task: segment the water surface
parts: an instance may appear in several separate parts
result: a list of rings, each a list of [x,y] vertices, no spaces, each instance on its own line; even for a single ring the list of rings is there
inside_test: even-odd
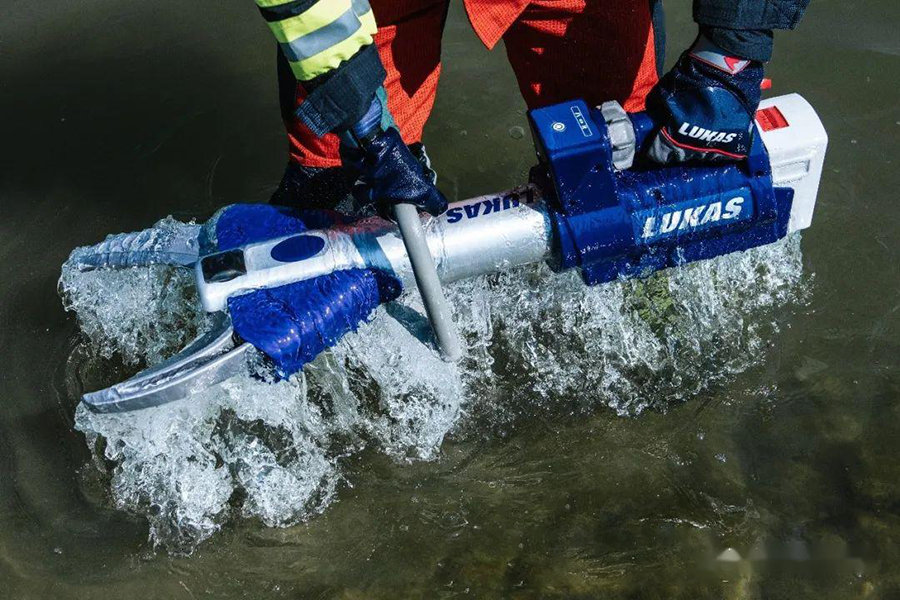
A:
[[[0,21],[3,139],[0,197],[6,213],[0,236],[2,391],[0,412],[0,596],[12,598],[170,598],[555,597],[568,598],[891,598],[900,593],[900,427],[900,283],[896,161],[900,128],[900,11],[896,2],[815,3],[798,33],[780,35],[770,72],[777,93],[799,91],[818,109],[831,138],[814,226],[798,240],[642,282],[582,291],[570,277],[552,280],[539,268],[475,281],[452,290],[472,350],[461,371],[442,371],[384,315],[298,380],[278,388],[241,380],[201,401],[132,423],[93,422],[75,408],[81,388],[129,375],[138,361],[164,354],[145,334],[173,330],[157,320],[152,307],[180,308],[172,323],[192,323],[188,292],[170,272],[80,281],[81,297],[106,312],[88,323],[115,325],[104,350],[102,331],[86,337],[56,295],[61,266],[73,247],[97,242],[109,233],[146,228],[165,216],[202,219],[227,202],[265,201],[280,177],[285,149],[273,81],[273,48],[253,7],[92,2],[73,4],[8,2]],[[446,193],[456,200],[521,183],[533,158],[520,99],[502,51],[484,52],[455,6],[444,43],[445,71],[427,141]],[[686,6],[670,5],[670,49],[689,44],[692,29]],[[760,560],[728,564],[708,560],[728,548]],[[121,446],[98,446],[75,427],[102,430]],[[199,460],[205,451],[228,465],[227,476]],[[101,457],[124,447],[119,466]]]

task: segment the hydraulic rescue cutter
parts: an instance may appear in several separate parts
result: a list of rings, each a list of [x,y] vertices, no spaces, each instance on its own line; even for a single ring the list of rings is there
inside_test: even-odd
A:
[[[586,285],[594,285],[772,243],[811,224],[827,143],[826,131],[814,110],[800,95],[792,94],[763,101],[755,120],[756,133],[749,157],[740,162],[660,167],[640,161],[642,148],[658,127],[645,113],[627,114],[615,101],[593,108],[578,100],[531,111],[529,117],[539,163],[532,171],[530,183],[504,192],[453,203],[442,217],[422,216],[424,236],[440,282],[446,283],[544,260],[555,270],[578,268]],[[98,245],[74,251],[69,261],[82,270],[168,264],[193,269],[202,308],[213,314],[211,329],[168,360],[112,387],[83,395],[84,403],[95,412],[120,412],[146,408],[181,399],[246,370],[249,348],[258,348],[282,377],[292,374],[365,320],[380,303],[395,299],[404,287],[417,283],[398,225],[376,217],[353,221],[327,211],[296,210],[257,203],[226,206],[204,225],[188,226],[162,240],[147,243],[155,230],[112,236]]]

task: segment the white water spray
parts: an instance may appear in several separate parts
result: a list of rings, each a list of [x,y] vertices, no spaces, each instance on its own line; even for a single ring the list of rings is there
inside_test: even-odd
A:
[[[805,299],[799,236],[794,234],[779,243],[656,274],[647,281],[628,281],[587,288],[574,273],[553,274],[543,264],[459,282],[446,290],[468,350],[460,365],[447,364],[419,340],[429,333],[415,294],[378,309],[374,318],[288,381],[266,382],[262,367],[183,401],[124,415],[92,413],[79,405],[75,424],[98,455],[96,463],[111,470],[111,497],[116,506],[149,519],[151,541],[175,552],[189,552],[231,519],[256,518],[268,526],[287,526],[307,519],[329,506],[342,482],[342,460],[369,445],[399,461],[435,459],[446,435],[515,425],[516,419],[610,408],[623,416],[689,398],[765,360],[765,346],[777,329],[772,310]],[[169,267],[82,272],[67,262],[59,285],[68,309],[74,311],[94,363],[116,357],[127,365],[152,364],[183,346],[206,322],[193,291],[191,274]],[[170,218],[156,228],[179,227]]]

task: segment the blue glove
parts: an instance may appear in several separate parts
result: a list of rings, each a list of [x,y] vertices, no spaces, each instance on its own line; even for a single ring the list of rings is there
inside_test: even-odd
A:
[[[359,175],[358,185],[354,189],[354,195],[363,206],[373,205],[384,218],[393,219],[393,206],[402,203],[414,204],[419,210],[438,216],[447,210],[447,200],[435,186],[433,172],[413,154],[403,141],[388,112],[383,91],[379,90],[365,116],[345,134],[341,136],[342,143],[341,150],[344,163],[356,169]]]
[[[762,63],[730,56],[701,36],[690,50],[682,55],[675,67],[659,81],[648,97],[647,110],[662,127],[647,149],[647,157],[660,164],[678,163],[695,160],[702,161],[733,161],[745,158],[751,147],[753,132],[753,119],[759,103],[764,70]]]

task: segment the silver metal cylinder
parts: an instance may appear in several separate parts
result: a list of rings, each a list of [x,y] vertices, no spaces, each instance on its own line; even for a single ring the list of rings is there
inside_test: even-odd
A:
[[[430,250],[436,262],[438,274],[442,282],[446,283],[544,260],[550,256],[552,242],[550,222],[537,188],[533,186],[524,186],[503,193],[483,196],[451,204],[446,214],[436,218],[425,217],[424,225]],[[406,284],[413,282],[410,264],[401,240],[395,226],[391,226],[376,236],[378,245],[390,263],[392,271]]]
[[[204,278],[203,259],[197,262],[196,272],[198,293],[205,310],[212,312],[224,309],[228,297],[255,289],[278,286],[331,273],[337,270],[357,268],[378,268],[394,273],[406,287],[415,285],[415,276],[397,225],[376,217],[347,225],[265,241],[240,248],[246,273],[222,282]],[[527,185],[496,194],[479,197],[451,204],[446,213],[436,218],[424,215],[423,223],[430,252],[435,261],[439,278],[444,283],[545,260],[550,256],[553,243],[550,221],[538,187]],[[321,248],[309,257],[286,261],[273,259],[273,248],[297,237],[317,237]]]

